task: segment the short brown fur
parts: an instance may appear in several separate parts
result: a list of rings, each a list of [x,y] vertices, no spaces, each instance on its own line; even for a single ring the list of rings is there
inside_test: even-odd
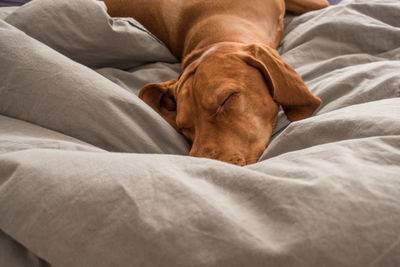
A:
[[[307,118],[319,107],[321,100],[310,93],[300,76],[279,55],[276,50],[283,35],[283,17],[286,10],[299,14],[329,6],[327,0],[251,0],[247,1],[227,0],[105,0],[110,15],[114,16],[135,18],[167,45],[174,55],[182,61],[182,71],[179,79],[145,86],[141,89],[139,96],[164,118],[167,122],[193,142],[190,155],[211,158],[243,166],[256,162],[268,144],[277,116],[280,104],[291,121]]]

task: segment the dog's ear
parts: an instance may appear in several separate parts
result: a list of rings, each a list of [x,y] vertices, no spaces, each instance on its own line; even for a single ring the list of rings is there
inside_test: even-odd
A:
[[[294,121],[310,117],[321,104],[321,100],[310,92],[298,73],[281,58],[276,50],[266,46],[253,44],[245,46],[242,58],[248,64],[258,69],[263,73],[272,97],[273,97],[274,101],[281,105],[285,113],[289,120]]]
[[[175,90],[174,88],[178,80],[174,79],[165,82],[159,83],[154,83],[145,85],[139,92],[139,97],[150,106],[158,113],[172,126],[177,130],[176,122],[177,108],[175,96]]]

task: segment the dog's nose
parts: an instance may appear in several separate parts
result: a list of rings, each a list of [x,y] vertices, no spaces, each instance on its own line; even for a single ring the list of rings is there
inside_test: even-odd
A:
[[[189,154],[190,156],[207,158],[214,159],[233,164],[241,166],[245,166],[247,163],[246,159],[242,156],[238,154],[234,153],[230,154],[231,153],[223,153],[216,150],[210,147],[203,147],[202,149],[198,149],[192,148]]]
[[[198,149],[194,147],[193,146],[191,150],[189,153],[190,156],[198,157],[202,157],[207,158],[216,159],[219,157],[221,153],[214,149],[210,147],[203,147],[200,149]]]
[[[231,160],[226,161],[226,162],[241,166],[245,166],[247,164],[246,160],[242,157],[238,156],[235,156],[230,159]]]

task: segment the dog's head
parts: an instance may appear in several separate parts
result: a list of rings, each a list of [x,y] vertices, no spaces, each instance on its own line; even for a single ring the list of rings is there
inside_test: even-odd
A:
[[[321,100],[311,94],[300,77],[288,64],[284,62],[276,51],[266,46],[258,45],[247,45],[231,43],[221,43],[210,48],[197,51],[185,58],[182,67],[183,71],[179,79],[157,84],[149,84],[141,89],[139,96],[156,111],[171,125],[188,139],[192,141],[191,156],[212,158],[239,165],[244,165],[256,162],[266,147],[268,143],[277,118],[278,109],[280,104],[289,120],[293,121],[302,119],[311,116],[320,104]]]

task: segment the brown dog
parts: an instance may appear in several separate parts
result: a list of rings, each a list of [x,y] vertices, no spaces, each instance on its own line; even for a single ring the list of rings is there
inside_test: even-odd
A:
[[[277,118],[278,105],[281,105],[288,118],[293,121],[309,117],[320,106],[321,100],[311,94],[301,78],[289,65],[282,60],[276,50],[283,33],[283,19],[285,9],[298,14],[328,6],[328,2],[324,0],[250,0],[246,1],[230,0],[105,0],[110,16],[132,17],[137,20],[166,44],[175,56],[183,61],[181,74],[178,79],[156,84],[149,84],[141,89],[139,96],[165,119],[172,126],[193,142],[190,155],[211,158],[239,165],[244,165],[256,162],[266,147],[268,143]]]

